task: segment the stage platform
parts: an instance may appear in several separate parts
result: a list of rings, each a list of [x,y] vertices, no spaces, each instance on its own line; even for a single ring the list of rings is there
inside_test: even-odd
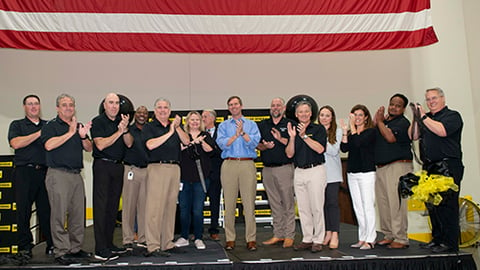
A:
[[[312,253],[308,251],[295,251],[290,248],[285,250],[281,245],[271,246],[265,246],[260,243],[272,237],[272,228],[267,224],[257,224],[257,236],[258,250],[253,252],[247,250],[244,239],[244,224],[238,222],[236,248],[230,252],[223,249],[224,239],[218,243],[205,237],[205,242],[208,247],[204,250],[196,250],[191,242],[189,247],[182,248],[185,253],[173,253],[169,258],[161,258],[143,257],[143,249],[136,249],[128,256],[123,256],[116,260],[104,263],[92,259],[75,265],[65,266],[56,264],[53,257],[49,257],[44,254],[46,244],[42,243],[34,247],[32,260],[26,265],[19,265],[15,259],[4,255],[0,258],[0,269],[62,269],[66,268],[105,269],[191,269],[199,270],[210,269],[260,270],[281,269],[293,270],[298,269],[336,269],[340,270],[381,269],[395,270],[400,269],[430,269],[434,270],[471,269],[477,269],[472,254],[461,250],[458,254],[452,253],[434,254],[427,250],[420,249],[417,241],[412,240],[408,249],[396,250],[390,250],[384,247],[376,247],[370,250],[361,250],[348,247],[357,240],[357,227],[346,224],[341,225],[339,249],[329,251],[328,247],[318,253]],[[86,231],[84,250],[92,252],[94,243],[93,236],[93,227],[89,227]],[[121,245],[121,228],[117,228],[115,234],[115,241],[117,245]],[[294,242],[298,244],[301,240],[301,234],[299,231]],[[380,233],[376,239],[382,239]]]

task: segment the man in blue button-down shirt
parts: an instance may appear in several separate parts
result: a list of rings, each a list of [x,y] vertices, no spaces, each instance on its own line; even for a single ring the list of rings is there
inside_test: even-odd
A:
[[[243,105],[239,96],[232,96],[227,100],[228,108],[232,116],[232,118],[223,122],[219,125],[217,143],[222,150],[222,157],[224,160],[221,170],[221,181],[224,192],[225,215],[224,220],[225,220],[226,250],[231,250],[234,248],[236,235],[235,230],[235,212],[237,195],[240,189],[240,194],[244,211],[246,231],[245,236],[248,250],[253,251],[257,250],[256,243],[256,226],[254,210],[255,206],[256,184],[256,169],[253,161],[257,156],[255,149],[259,142],[260,138],[260,134],[256,123],[243,117],[242,112]]]

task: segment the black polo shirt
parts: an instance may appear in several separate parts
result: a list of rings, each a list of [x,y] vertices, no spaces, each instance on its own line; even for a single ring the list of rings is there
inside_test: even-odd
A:
[[[446,105],[443,109],[435,114],[427,113],[427,116],[442,123],[446,131],[447,135],[446,137],[442,137],[438,136],[425,127],[422,128],[421,133],[420,148],[422,161],[427,163],[439,161],[446,158],[451,159],[462,159],[461,140],[461,135],[463,127],[463,121],[460,114],[456,111],[448,109]]]
[[[348,152],[347,167],[347,172],[351,173],[370,172],[376,170],[375,163],[375,154],[376,132],[376,128],[368,128],[359,134],[349,135],[348,138],[348,143],[341,143],[340,147],[342,152]]]
[[[133,136],[134,140],[133,144],[131,148],[127,148],[125,152],[124,162],[130,164],[134,165],[138,167],[143,167],[147,166],[148,162],[147,147],[146,149],[145,145],[142,140],[142,131],[133,123],[129,128],[130,134]]]
[[[168,161],[181,161],[181,154],[180,145],[181,141],[177,133],[175,131],[163,144],[156,148],[152,150],[147,150],[149,157],[149,162]],[[154,120],[152,122],[146,123],[142,130],[142,137],[144,144],[150,139],[159,137],[167,133],[170,129],[171,122],[167,126],[163,126],[154,116]]]
[[[410,123],[408,119],[403,115],[402,115],[389,120],[385,120],[384,123],[392,132],[396,139],[396,142],[392,143],[387,142],[380,132],[377,127],[377,137],[375,147],[375,165],[385,165],[398,160],[412,160],[413,156],[411,150],[411,140],[408,135],[408,130]]]
[[[53,168],[78,169],[83,169],[83,148],[82,141],[77,131],[74,135],[60,146],[50,151],[46,151],[46,166]],[[50,138],[63,135],[69,131],[69,125],[57,116],[56,118],[47,122],[42,129],[41,140],[44,145]]]
[[[276,140],[271,133],[272,127],[280,131],[282,137],[289,138],[287,127],[287,123],[292,121],[283,117],[276,126],[271,118],[270,119],[266,119],[257,124],[261,135],[260,141],[264,140],[267,141],[274,141],[275,147],[271,149],[267,149],[261,152],[261,158],[265,166],[276,166],[291,163],[294,160],[287,157],[285,151],[286,145]]]
[[[325,158],[323,153],[319,154],[309,147],[304,140],[299,136],[298,131],[295,140],[295,154],[293,159],[295,167],[303,167],[310,164],[321,164],[325,162]],[[306,135],[312,139],[318,142],[324,147],[326,147],[326,131],[323,125],[316,124],[310,123],[306,129]],[[295,123],[291,123],[295,126],[298,125]]]
[[[14,161],[16,166],[23,166],[28,164],[45,165],[46,163],[45,151],[44,146],[39,138],[27,146],[15,150],[15,154]],[[42,129],[46,122],[45,120],[41,120],[37,125],[31,121],[26,117],[18,120],[13,120],[9,127],[8,136],[9,143],[11,139],[21,136],[26,136],[36,132]]]
[[[113,134],[118,131],[118,126],[121,120],[120,114],[113,121],[108,118],[104,112],[96,117],[92,121],[92,126],[90,131],[92,138],[103,137],[109,137]],[[113,144],[106,148],[101,151],[96,147],[95,142],[93,145],[93,158],[104,158],[118,161],[123,160],[125,152],[126,146],[123,140],[123,136],[120,136]]]

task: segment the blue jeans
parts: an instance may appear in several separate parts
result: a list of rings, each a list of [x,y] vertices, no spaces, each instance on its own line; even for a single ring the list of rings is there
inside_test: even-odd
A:
[[[192,223],[193,225],[193,232],[196,239],[202,239],[203,229],[203,215],[204,203],[206,196],[204,191],[200,182],[194,182],[182,181],[183,187],[179,194],[180,217],[181,225],[181,237],[182,237],[188,240],[189,231]],[[208,182],[206,179],[207,189],[208,187]]]

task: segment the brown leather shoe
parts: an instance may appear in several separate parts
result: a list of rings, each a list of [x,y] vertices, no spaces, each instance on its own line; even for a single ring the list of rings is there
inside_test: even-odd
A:
[[[307,250],[312,248],[313,243],[308,243],[302,242],[299,244],[294,246],[293,249],[296,251],[300,251]]]
[[[282,242],[286,239],[282,238],[273,237],[270,239],[262,242],[262,244],[267,245],[272,245],[276,244],[280,242]]]
[[[233,241],[227,241],[225,246],[225,250],[233,250],[235,246],[235,242]]]
[[[292,238],[285,238],[283,244],[283,248],[288,248],[293,247],[294,241],[294,239]]]
[[[320,244],[314,243],[311,248],[311,252],[314,253],[316,253],[322,251],[322,244]]]
[[[404,244],[397,242],[393,241],[391,244],[387,245],[387,248],[390,249],[405,249],[409,247],[409,245],[408,244]]]
[[[247,242],[247,249],[250,251],[255,251],[257,250],[256,241],[249,241],[251,242]]]
[[[211,240],[216,241],[220,241],[220,239],[219,234],[210,234],[210,236]]]
[[[376,243],[378,246],[386,246],[392,243],[394,241],[389,239],[388,239],[384,239]]]

